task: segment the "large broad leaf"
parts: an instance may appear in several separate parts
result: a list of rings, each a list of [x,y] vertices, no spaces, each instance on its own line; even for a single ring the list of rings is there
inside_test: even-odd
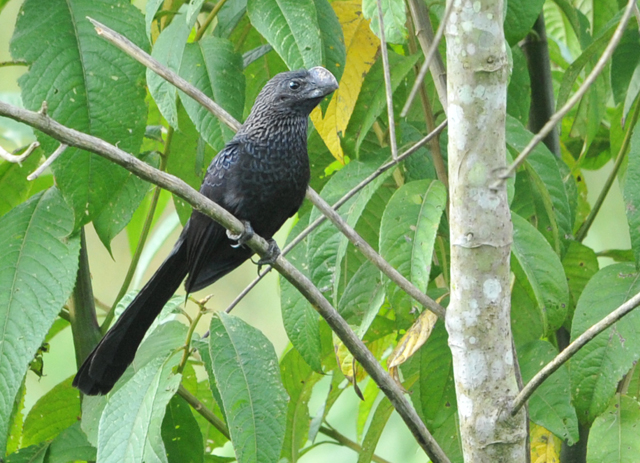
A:
[[[338,291],[338,284],[341,280],[343,268],[342,263],[347,251],[348,240],[343,234],[337,233],[335,227],[328,221],[326,221],[309,236],[307,248],[307,262],[309,263],[311,280],[337,304],[339,296]],[[332,177],[322,190],[321,195],[329,204],[333,204],[375,170],[380,164],[376,162],[364,162],[352,161]],[[378,188],[391,172],[387,172],[371,182],[346,203],[338,211],[341,216],[350,226],[355,227],[367,204]],[[311,214],[310,223],[322,215],[315,207]]]
[[[309,68],[323,64],[323,49],[316,7],[313,0],[247,0],[247,11],[252,24],[267,40],[281,57],[290,69]]]
[[[72,378],[68,379],[60,383],[39,399],[29,412],[24,422],[23,431],[23,437],[21,445],[25,447],[55,438],[61,431],[77,422],[81,411],[80,404],[79,391],[71,386]]]
[[[172,369],[179,363],[180,356],[174,355],[168,358],[157,357],[147,363],[127,382],[111,395],[101,416],[98,434],[98,450],[97,459],[101,463],[131,461],[161,462],[168,463],[166,452],[161,435],[161,428],[167,405],[177,390],[182,376],[172,373]]]
[[[385,38],[388,43],[397,43],[395,44],[405,43],[408,34],[405,25],[407,19],[405,2],[401,0],[381,0],[381,6],[384,26]],[[370,27],[378,37],[381,37],[378,7],[377,4],[378,0],[363,0],[362,5],[364,17],[370,21]]]
[[[371,461],[378,442],[392,413],[395,409],[387,397],[384,397],[378,404],[375,411],[368,429],[363,441],[362,448],[357,461],[359,463],[367,463]]]
[[[0,247],[3,255],[0,270],[0,396],[4,398],[0,402],[0,457],[4,455],[7,433],[15,397],[19,390],[28,366],[73,288],[76,277],[80,241],[78,236],[68,237],[73,228],[73,214],[57,189],[53,188],[35,196],[3,216],[0,220]]]
[[[637,126],[631,138],[628,156],[628,164],[624,180],[623,192],[625,204],[625,207],[631,240],[631,243],[635,258],[636,266],[640,269],[640,130]]]
[[[323,377],[311,369],[295,349],[291,349],[284,357],[279,365],[284,386],[290,398],[287,410],[287,416],[285,438],[282,450],[281,457],[292,463],[296,462],[299,457],[299,450],[306,443],[309,433],[310,421],[308,404],[314,385]]]
[[[71,2],[62,0],[48,0],[44,14],[40,0],[28,0],[22,5],[11,44],[13,58],[21,58],[31,63],[29,72],[21,77],[22,96],[26,109],[37,110],[46,100],[50,116],[60,123],[103,139],[130,153],[137,154],[144,134],[146,115],[144,80],[144,67],[98,36],[86,17],[89,16],[112,27],[144,49],[148,49],[142,13],[129,2],[122,0],[79,0]],[[75,212],[76,227],[93,220],[96,216],[121,213],[112,203],[127,199],[117,195],[128,174],[126,170],[98,156],[72,148],[68,148],[52,166],[56,179],[56,183]],[[51,154],[59,143],[40,133],[38,138],[46,154]],[[142,188],[147,188],[141,180],[136,180]],[[127,205],[134,211],[137,204]],[[111,235],[105,232],[103,240]]]
[[[322,108],[316,108],[311,114],[311,120],[334,157],[340,162],[344,164],[344,154],[341,144],[343,140],[340,134],[344,134],[352,114],[355,108],[364,78],[374,63],[376,54],[379,46],[379,41],[370,28],[367,20],[363,17],[360,1],[336,1],[331,4],[343,29],[346,52],[346,63],[340,82],[340,88],[334,92],[323,118]]]
[[[588,282],[599,270],[599,266],[596,254],[592,249],[578,242],[572,241],[569,246],[562,262],[566,276],[569,289],[572,299],[574,308],[576,302],[580,297],[584,288]],[[568,315],[567,319],[570,320],[574,314],[572,310]]]
[[[76,420],[76,422],[61,432],[51,443],[48,449],[46,463],[67,463],[71,461],[94,461],[96,458],[96,450],[87,440],[86,436],[81,429],[80,422]]]
[[[342,28],[339,20],[331,4],[326,0],[314,0],[317,12],[317,17],[323,44],[324,58],[325,67],[334,75],[337,81],[340,81],[345,66],[346,58],[346,53],[345,42]]]
[[[511,49],[511,53],[513,58],[513,67],[508,87],[507,106],[507,113],[525,125],[527,124],[529,117],[529,113],[531,102],[531,83],[528,68],[527,60],[522,50],[518,45],[514,45]],[[510,1],[507,5],[511,5]]]
[[[204,454],[204,444],[198,423],[195,418],[188,403],[183,398],[176,395],[172,398],[167,406],[167,410],[162,423],[162,438],[165,446],[167,457],[169,463],[196,463],[203,462]]]
[[[219,389],[238,463],[267,462],[277,462],[282,448],[286,424],[287,408],[287,395],[282,384],[277,358],[273,346],[263,334],[240,319],[219,311],[212,319],[210,326],[210,341],[209,350],[215,381]]]
[[[545,428],[572,445],[579,440],[578,429],[578,422],[575,410],[571,404],[570,384],[569,375],[565,365],[551,375],[534,393],[529,401],[529,416],[532,421]],[[518,358],[524,384],[529,382],[536,373],[545,365],[555,358],[558,352],[548,341],[538,340],[518,348]]]
[[[280,297],[283,322],[288,338],[307,364],[318,373],[322,373],[321,356],[321,343],[319,323],[319,315],[306,298],[287,280],[280,277]],[[306,277],[309,272],[306,256],[306,243],[307,238],[290,252],[287,257]],[[309,213],[300,219],[291,232],[288,239],[289,242],[298,235],[309,223]]]
[[[544,0],[510,0],[507,4],[507,8],[506,17],[504,23],[504,30],[506,39],[510,45],[515,45],[527,35],[533,26],[536,20],[542,11]]]
[[[238,120],[242,119],[245,90],[243,69],[241,56],[235,51],[232,43],[225,39],[214,37],[206,37],[196,43],[186,44],[179,74],[215,101]],[[179,92],[182,103],[201,136],[217,151],[221,150],[228,141],[232,138],[234,133],[214,115],[194,100],[183,93]]]
[[[547,236],[555,251],[560,255],[563,249],[563,241],[572,236],[571,212],[568,196],[558,166],[559,162],[544,144],[538,144],[527,160],[527,172],[530,178],[530,187],[535,191],[533,200],[542,204],[535,204],[541,222],[546,219],[551,229],[550,237],[546,230],[542,229],[544,235]],[[517,153],[523,150],[533,136],[529,131],[525,129],[519,121],[512,117],[507,116],[507,145]]]
[[[626,463],[633,463],[637,461],[640,453],[640,441],[637,437],[637,431],[640,424],[640,404],[633,398],[626,396],[616,395],[607,410],[595,420],[590,430],[589,439],[587,447],[587,462],[592,463],[609,463],[613,462]]]
[[[170,23],[161,33],[155,43],[152,52],[152,56],[170,69],[178,73],[180,69],[185,48],[188,38],[197,16],[189,17],[187,13],[187,6],[183,5]],[[149,91],[162,115],[173,128],[179,129],[178,113],[176,104],[177,88],[152,71],[148,69],[146,75]]]
[[[420,180],[406,184],[396,191],[389,201],[382,218],[380,237],[380,253],[386,260],[421,291],[426,292],[430,272],[435,240],[442,213],[446,204],[446,190],[443,184],[436,180]],[[387,291],[389,300],[397,314],[408,315],[412,303],[411,298],[394,283],[389,282]]]
[[[26,177],[36,168],[41,156],[37,155],[41,152],[37,151],[20,164],[14,163],[6,161],[0,162],[0,217],[11,209],[21,203],[27,198],[34,183],[28,181]]]
[[[447,343],[448,337],[444,324],[440,322],[436,324],[427,342],[402,367],[403,374],[407,378],[414,370],[419,376],[419,380],[414,383],[410,389],[412,401],[418,412],[430,429],[437,429],[456,412],[457,408],[453,375],[452,355]]]
[[[381,59],[375,62],[363,83],[356,106],[351,117],[347,131],[349,140],[345,138],[345,144],[350,145],[355,138],[355,153],[359,154],[360,148],[366,136],[378,118],[386,108],[386,94],[383,71],[383,64]],[[420,55],[404,56],[390,52],[389,59],[391,74],[391,83],[392,91],[395,91],[412,69]]]
[[[640,356],[640,312],[635,310],[584,346],[571,360],[570,370],[573,401],[581,423],[590,423],[607,408],[609,402],[615,393],[618,382],[630,369]],[[633,264],[622,263],[608,266],[598,272],[590,281],[584,289],[576,307],[570,336],[573,340],[640,290],[640,281]]]
[[[570,304],[569,290],[561,261],[549,244],[537,229],[527,221],[513,212],[512,219],[514,228],[512,252],[517,260],[517,265],[514,265],[514,272],[522,285],[529,290],[537,304],[540,311],[545,329],[547,333],[560,327],[564,321]]]

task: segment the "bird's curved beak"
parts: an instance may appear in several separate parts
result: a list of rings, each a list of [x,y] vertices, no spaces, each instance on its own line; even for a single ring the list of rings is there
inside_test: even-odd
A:
[[[314,88],[310,91],[310,98],[322,98],[330,94],[338,88],[338,82],[332,73],[323,67],[317,66],[309,69],[309,74],[314,84]]]

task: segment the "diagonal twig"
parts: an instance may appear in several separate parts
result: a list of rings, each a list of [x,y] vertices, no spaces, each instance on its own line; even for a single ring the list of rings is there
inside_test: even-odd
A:
[[[44,163],[37,168],[34,172],[27,176],[27,180],[32,181],[39,177],[66,149],[68,145],[61,143],[55,151],[46,159]]]
[[[589,89],[604,68],[611,57],[623,35],[629,20],[633,13],[636,0],[629,0],[624,13],[619,24],[606,48],[591,72],[577,91],[549,120],[535,136],[531,140],[512,164],[504,172],[500,174],[499,178],[492,186],[493,189],[498,188],[509,178],[513,175],[516,169],[523,163],[526,158],[533,150],[562,119],[580,100]]]
[[[176,73],[163,65],[128,39],[99,22],[89,17],[87,18],[94,26],[98,34],[106,40],[130,56],[168,81],[191,97],[217,117],[230,128],[235,131],[239,129],[241,124],[223,108],[212,100],[205,94],[194,86],[190,84]]]
[[[21,164],[25,159],[31,155],[36,148],[41,145],[37,141],[30,144],[22,155],[15,155],[10,153],[0,146],[0,158],[1,158],[8,162]]]
[[[640,303],[640,293],[638,293],[630,299],[597,323],[589,328],[535,375],[520,392],[514,400],[511,409],[511,415],[514,416],[542,383],[585,345],[599,334],[636,308]]]

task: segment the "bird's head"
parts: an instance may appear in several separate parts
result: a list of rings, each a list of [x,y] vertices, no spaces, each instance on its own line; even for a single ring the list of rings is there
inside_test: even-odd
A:
[[[338,83],[332,73],[323,67],[318,66],[307,70],[301,70],[279,73],[268,82],[258,96],[254,105],[254,109],[266,109],[275,113],[294,113],[308,116],[324,97],[330,94],[338,88]]]

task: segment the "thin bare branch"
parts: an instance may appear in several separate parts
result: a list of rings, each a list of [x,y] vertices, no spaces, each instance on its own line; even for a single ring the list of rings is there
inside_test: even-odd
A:
[[[197,32],[193,42],[198,42],[204,34],[206,30],[217,15],[226,2],[226,0],[219,0],[218,2],[211,11],[206,18],[204,22]]]
[[[2,67],[17,66],[28,66],[29,64],[27,61],[20,59],[16,60],[6,61],[0,62],[0,68]]]
[[[516,169],[523,163],[526,158],[533,150],[555,127],[563,118],[580,100],[585,94],[611,58],[620,40],[633,13],[636,0],[629,0],[627,6],[619,24],[610,41],[606,48],[591,72],[577,91],[565,104],[562,108],[555,113],[537,134],[533,137],[529,143],[522,151],[515,161],[502,173],[497,181],[492,186],[494,189],[498,187],[515,173]]]
[[[8,162],[21,164],[27,157],[31,155],[36,148],[41,145],[37,141],[30,144],[22,155],[14,155],[10,153],[0,146],[0,158],[1,158]]]
[[[381,256],[325,201],[313,189],[308,189],[306,197],[348,238],[351,243],[367,257],[371,262],[404,291],[426,308],[427,308],[443,319],[445,315],[445,309],[421,291],[394,268]]]
[[[515,415],[531,396],[540,385],[563,364],[568,360],[585,345],[599,334],[636,308],[640,303],[640,293],[638,293],[600,321],[589,328],[549,363],[538,372],[519,393],[512,404],[511,414]]]
[[[46,159],[44,163],[37,168],[34,172],[27,176],[27,180],[32,181],[39,177],[66,149],[68,145],[61,143],[55,151]]]
[[[124,52],[168,81],[187,94],[217,117],[234,131],[239,129],[241,124],[225,110],[197,88],[190,84],[176,73],[160,63],[125,37],[92,18],[86,17],[94,26],[98,34],[106,40],[114,45]]]
[[[335,210],[337,210],[362,189],[376,178],[389,169],[393,167],[413,154],[420,148],[435,138],[447,125],[447,120],[445,120],[429,134],[417,142],[403,153],[396,159],[384,164],[348,192],[331,207]],[[314,230],[326,220],[326,216],[322,215],[309,225],[290,242],[282,251],[284,256],[292,249],[301,242]],[[257,277],[232,301],[225,311],[229,313],[257,284],[273,267],[267,266],[265,270],[261,271]]]
[[[196,396],[192,394],[181,384],[178,390],[178,394],[197,412],[210,423],[223,435],[228,439],[230,439],[230,435],[227,427],[223,420],[218,417],[201,402]]]
[[[393,103],[393,93],[391,84],[390,69],[386,39],[385,35],[383,14],[381,0],[377,0],[378,17],[379,21],[379,27],[383,65],[386,98],[389,129],[389,135],[392,158],[395,159],[398,157],[398,153],[395,129],[395,125]]]
[[[429,53],[431,46],[435,41],[432,27],[429,18],[428,10],[424,1],[420,0],[407,0],[414,25],[416,35],[425,58]],[[435,53],[429,65],[437,93],[440,101],[445,112],[447,111],[447,95],[446,70],[441,56],[437,53]]]
[[[413,87],[401,113],[401,117],[406,117],[409,110],[420,88],[433,59],[438,49],[439,44],[444,34],[446,24],[452,10],[453,1],[447,2],[447,4],[443,18],[437,30],[434,38],[425,56],[425,60],[421,67]]]
[[[95,153],[123,167],[143,179],[167,189],[187,202],[195,209],[210,217],[235,234],[241,234],[245,227],[240,221],[219,205],[203,195],[178,178],[154,168],[131,155],[99,138],[79,132],[64,126],[45,115],[0,102],[0,116],[9,117],[39,130],[65,144]],[[439,463],[448,463],[449,460],[427,429],[402,391],[336,310],[314,284],[280,254],[273,266],[308,299],[356,359],[368,373],[388,398],[404,421],[418,443],[432,461]],[[269,244],[261,237],[254,235],[246,244],[263,258],[268,255]]]

